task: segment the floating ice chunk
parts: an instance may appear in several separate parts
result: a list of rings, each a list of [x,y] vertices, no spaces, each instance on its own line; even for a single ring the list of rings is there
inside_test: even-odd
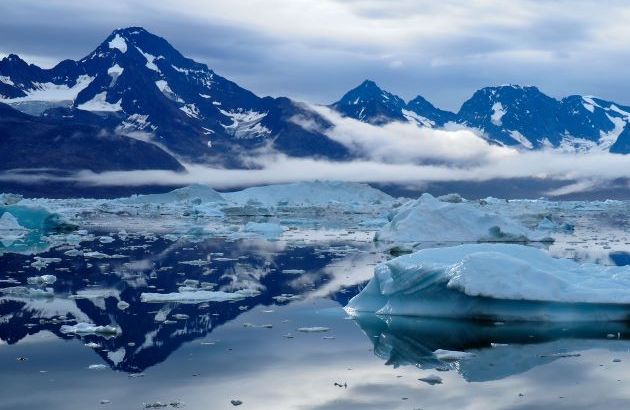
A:
[[[83,256],[86,258],[103,259],[119,259],[126,258],[129,256],[117,254],[109,255],[101,252],[95,251],[89,251],[87,252],[83,252]]]
[[[475,354],[467,352],[438,349],[433,352],[433,353],[438,360],[447,361],[454,361],[463,360],[475,357]]]
[[[404,204],[392,218],[391,222],[381,229],[374,238],[379,241],[398,243],[429,242],[517,242],[550,240],[545,234],[530,229],[511,218],[492,212],[483,210],[470,203],[454,203],[441,201],[428,194],[424,194],[418,199]]]
[[[424,377],[417,379],[430,385],[441,384],[442,384],[442,378],[436,375],[430,375],[428,376]]]
[[[117,304],[117,308],[120,310],[125,310],[130,307],[130,304],[124,301],[119,301]]]
[[[233,292],[198,290],[189,290],[172,293],[163,294],[157,293],[141,293],[141,300],[146,303],[186,303],[193,304],[207,302],[221,302],[241,300],[249,297],[253,297],[259,295],[259,291],[251,289],[243,289]]]
[[[301,269],[283,269],[281,272],[284,274],[297,275],[306,273],[305,272],[305,270]]]
[[[88,369],[93,370],[102,370],[107,368],[107,366],[103,364],[93,364],[88,366]]]
[[[55,283],[57,279],[55,275],[54,275],[46,274],[48,275],[44,275],[32,277],[27,278],[27,283],[33,285],[48,285],[53,284]]]
[[[347,309],[351,312],[356,311],[375,312],[379,314],[443,317],[554,321],[567,320],[626,320],[630,311],[630,266],[604,266],[587,263],[582,264],[566,259],[555,259],[542,250],[521,245],[505,244],[467,244],[453,247],[426,249],[377,265],[374,276],[363,290],[349,302]]]
[[[34,257],[35,261],[30,264],[30,265],[38,270],[40,270],[47,267],[49,264],[53,263],[57,263],[63,261],[59,258],[47,258],[36,256]],[[49,275],[45,275],[43,276],[47,276]]]
[[[43,298],[50,298],[54,297],[54,293],[44,289],[34,289],[22,286],[16,286],[12,287],[0,288],[0,293],[7,296],[11,296],[15,297],[32,299]]]
[[[320,333],[327,332],[331,329],[327,327],[302,327],[297,329],[298,332],[307,333]]]
[[[65,334],[88,335],[90,334],[115,336],[121,333],[121,331],[119,327],[112,325],[99,326],[90,323],[86,323],[82,322],[75,325],[65,325],[61,326],[60,331]]]
[[[272,223],[263,223],[249,222],[244,226],[243,231],[249,233],[254,233],[266,237],[271,238],[275,238],[281,236],[285,229],[284,227],[278,224]]]

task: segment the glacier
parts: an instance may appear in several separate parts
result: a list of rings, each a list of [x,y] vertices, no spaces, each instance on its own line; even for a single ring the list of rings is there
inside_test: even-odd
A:
[[[580,263],[567,259],[555,259],[543,250],[523,245],[509,244],[466,244],[458,246],[424,249],[375,266],[373,277],[362,291],[348,302],[346,309],[349,313],[372,312],[377,314],[491,320],[561,321],[616,321],[630,319],[630,266],[605,266],[589,263]]]

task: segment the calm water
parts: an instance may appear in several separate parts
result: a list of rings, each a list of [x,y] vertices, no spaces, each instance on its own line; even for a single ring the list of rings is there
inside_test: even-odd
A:
[[[98,232],[93,241],[82,244],[80,250],[104,254],[88,257],[74,254],[66,244],[36,256],[49,259],[32,266],[34,256],[11,254],[0,255],[0,288],[23,286],[33,290],[44,286],[28,285],[26,278],[46,273],[56,275],[52,296],[14,293],[0,297],[0,409],[131,409],[154,408],[218,409],[372,409],[627,408],[630,404],[630,330],[626,324],[506,324],[366,316],[350,319],[342,308],[372,275],[373,265],[388,257],[368,241],[295,241],[200,239],[169,240],[159,235],[111,235],[113,241],[98,239]],[[253,289],[261,293],[238,301],[189,304],[141,302],[142,292],[173,293],[182,285],[226,290]],[[81,336],[61,333],[61,325],[78,323],[117,324],[123,332],[116,336],[87,335]],[[432,352],[438,349],[472,352],[475,356],[459,361],[437,361]],[[627,264],[627,253],[610,257],[618,264]]]

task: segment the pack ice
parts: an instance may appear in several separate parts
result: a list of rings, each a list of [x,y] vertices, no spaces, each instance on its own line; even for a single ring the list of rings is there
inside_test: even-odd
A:
[[[419,199],[407,202],[399,208],[397,212],[390,217],[391,221],[376,234],[375,240],[400,244],[423,242],[509,242],[550,241],[547,235],[542,232],[530,229],[514,219],[490,210],[484,210],[482,206],[468,202],[453,202],[443,201],[425,193]]]
[[[452,247],[426,249],[377,265],[373,277],[365,288],[349,302],[346,308],[349,312],[373,312],[377,314],[497,320],[567,321],[583,320],[605,321],[626,320],[630,317],[630,266],[605,266],[588,263],[581,264],[568,259],[556,259],[539,249],[522,245],[508,244],[466,244]]]

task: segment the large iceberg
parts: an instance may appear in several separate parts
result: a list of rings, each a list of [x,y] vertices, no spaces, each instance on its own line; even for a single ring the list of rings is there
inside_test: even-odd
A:
[[[46,236],[57,234],[66,234],[77,229],[75,225],[65,222],[61,216],[42,207],[38,206],[30,206],[18,204],[12,204],[12,205],[0,206],[0,255],[5,252],[15,252],[28,253],[47,249]]]
[[[277,205],[302,206],[318,206],[334,203],[343,203],[370,204],[393,201],[395,199],[385,193],[366,184],[358,183],[323,181],[314,181],[272,185],[247,188],[238,192],[224,193],[225,198],[236,203],[246,203],[252,201],[269,206]]]
[[[551,240],[545,233],[531,229],[514,219],[492,211],[483,209],[481,205],[465,202],[450,202],[442,201],[428,194],[423,194],[419,199],[405,203],[391,217],[391,221],[376,234],[375,241],[390,242],[398,244],[426,242],[512,242],[547,241]]]
[[[193,204],[199,204],[207,202],[224,202],[222,195],[208,186],[199,184],[192,185],[176,189],[170,192],[158,194],[136,195],[120,200],[126,203],[149,204],[157,204],[176,203],[181,202]]]
[[[377,266],[373,277],[365,288],[349,302],[346,309],[351,312],[373,312],[377,314],[500,320],[571,321],[578,320],[627,320],[630,316],[630,266],[605,266],[587,263],[583,264],[567,259],[556,259],[539,249],[522,245],[508,244],[466,244],[452,247],[426,249],[390,260]]]

